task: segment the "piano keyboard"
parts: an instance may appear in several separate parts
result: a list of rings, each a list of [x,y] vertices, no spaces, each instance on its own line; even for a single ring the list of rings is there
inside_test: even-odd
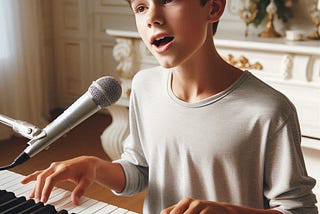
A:
[[[83,196],[80,201],[80,205],[76,206],[72,203],[70,196],[72,192],[58,188],[54,188],[50,196],[50,198],[46,204],[40,203],[42,202],[36,203],[33,199],[29,199],[28,197],[32,190],[34,183],[30,182],[29,184],[23,185],[20,182],[23,176],[19,174],[9,171],[5,170],[0,172],[0,214],[9,213],[13,214],[22,213],[42,213],[46,214],[53,213],[79,213],[92,214],[90,213],[101,214],[111,213],[114,214],[135,214],[137,213],[121,208]],[[34,211],[30,210],[34,209]]]

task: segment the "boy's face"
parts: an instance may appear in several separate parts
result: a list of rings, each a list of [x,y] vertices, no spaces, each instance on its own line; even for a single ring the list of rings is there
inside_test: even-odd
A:
[[[209,24],[219,19],[220,15],[213,19],[210,15],[212,11],[212,0],[210,0],[203,6],[201,6],[199,0],[131,0],[131,6],[134,12],[136,21],[137,29],[146,45],[151,52],[157,59],[162,66],[167,68],[177,66],[192,56],[203,47],[208,35],[213,36],[207,33]]]

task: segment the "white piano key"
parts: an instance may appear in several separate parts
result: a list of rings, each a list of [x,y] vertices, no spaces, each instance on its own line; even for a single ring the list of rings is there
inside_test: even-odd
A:
[[[11,191],[15,193],[16,197],[24,196],[29,199],[30,194],[31,195],[33,188],[33,186],[26,186],[22,188],[15,191]]]
[[[4,173],[0,175],[0,180],[1,182],[5,180],[6,181],[11,180],[13,178],[19,178],[19,175],[15,173],[9,172],[9,171],[6,173]]]
[[[24,187],[27,186],[33,186],[34,185],[33,182],[26,184],[25,185],[20,183],[21,182],[17,183],[16,185],[9,187],[10,191],[12,191],[19,190],[19,189]]]
[[[10,191],[14,192],[17,197],[22,196],[29,196],[31,193],[33,189],[34,185],[33,181],[32,183],[30,183],[23,185],[22,184],[18,185],[15,187],[10,189]]]
[[[71,192],[67,191],[65,191],[61,192],[61,193],[49,198],[49,201],[48,199],[47,204],[50,204],[55,206],[59,204],[60,203],[61,203],[65,202],[69,199],[70,199]],[[67,203],[63,203],[65,204]]]
[[[94,213],[97,214],[103,214],[112,213],[112,211],[114,211],[119,207],[117,207],[113,205],[109,205],[101,209]]]
[[[68,196],[63,199],[56,202],[50,203],[51,205],[56,206],[54,207],[58,210],[62,210],[64,206],[66,206],[68,204],[72,203],[71,198],[70,200],[70,196]]]
[[[20,183],[19,179],[15,176],[10,176],[5,179],[2,179],[1,182],[0,189],[4,189],[6,190],[13,186],[18,185]]]
[[[9,189],[13,186],[17,185],[19,182],[16,180],[10,180],[12,179],[8,180],[10,179],[6,180],[6,183],[2,185],[0,185],[6,189]]]
[[[0,172],[0,176],[10,174],[18,174],[7,170],[3,170],[1,171]]]
[[[94,213],[103,208],[107,206],[110,206],[106,203],[97,201],[98,202],[92,205],[93,206],[88,207],[84,210],[78,213],[81,214]]]
[[[8,189],[12,191],[18,188],[20,188],[24,186],[21,182],[20,179],[16,178],[16,179],[13,180],[15,181],[8,182],[6,185]]]
[[[65,193],[66,191],[62,189],[54,187],[50,195],[49,199],[52,198],[53,198],[58,195],[61,194]]]
[[[4,180],[7,176],[8,177],[12,175],[11,172],[7,171],[0,171],[1,172],[0,177],[0,182],[3,178]]]
[[[126,214],[128,210],[121,208],[120,208],[116,209],[116,210],[111,212],[111,214]]]
[[[12,178],[17,177],[21,177],[21,175],[10,171],[5,171],[7,172],[0,176],[3,177],[14,177]]]
[[[6,174],[7,170],[1,170],[0,172],[0,176],[4,174]]]
[[[70,209],[70,212],[73,213],[79,213],[83,211],[87,208],[95,204],[96,203],[98,203],[98,201],[91,199],[90,199],[86,197],[81,197],[85,199],[85,201],[80,201],[80,203],[77,207],[76,205],[73,209]]]
[[[70,211],[75,208],[78,207],[78,206],[74,205],[72,201],[70,195],[71,197],[71,191],[70,194],[68,198],[64,203],[60,204],[59,204],[55,207],[58,207],[56,208],[60,210],[64,209]],[[80,204],[84,203],[90,199],[86,197],[82,197],[80,201]],[[54,205],[53,203],[52,205]],[[80,206],[82,205],[78,205]],[[81,209],[80,207],[79,209]]]

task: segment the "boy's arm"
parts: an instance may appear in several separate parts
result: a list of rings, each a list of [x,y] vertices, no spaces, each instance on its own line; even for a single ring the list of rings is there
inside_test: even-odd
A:
[[[32,181],[36,181],[35,185],[30,197],[35,199],[37,201],[47,202],[49,198],[50,194],[56,183],[63,181],[68,180],[76,184],[76,186],[72,192],[71,198],[74,204],[79,204],[79,200],[86,190],[92,183],[96,182],[102,185],[119,192],[125,187],[125,176],[122,168],[120,164],[110,162],[91,156],[83,156],[64,161],[52,163],[47,169],[37,171],[25,177],[21,182],[24,184],[28,183]]]
[[[123,169],[120,163],[114,163],[97,158],[93,157],[94,158],[95,158],[97,162],[96,163],[96,177],[95,181],[100,184],[100,185],[105,186],[115,191],[116,192],[122,192],[125,187],[126,181],[125,174]]]
[[[207,201],[191,199],[192,198],[187,198],[182,200],[178,203],[162,211],[161,214],[168,214],[175,213],[179,214],[188,213],[198,213],[205,214],[209,213],[224,214],[281,214],[282,212],[276,210],[270,209],[259,209],[251,208],[240,206],[233,205],[226,203]]]

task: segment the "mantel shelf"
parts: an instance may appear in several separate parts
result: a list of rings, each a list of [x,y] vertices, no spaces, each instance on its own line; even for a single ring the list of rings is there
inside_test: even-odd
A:
[[[314,40],[290,41],[286,40],[284,37],[278,38],[261,38],[252,34],[247,37],[245,37],[237,32],[231,32],[225,31],[223,32],[218,32],[214,39],[217,47],[221,46],[226,47],[241,49],[246,49],[251,46],[255,46],[255,50],[274,51],[278,51],[290,53],[303,54],[309,54],[320,55],[320,41]],[[107,29],[106,33],[114,37],[119,37],[128,38],[139,39],[141,38],[138,32],[133,30],[123,30]]]
[[[300,54],[311,54],[320,55],[320,41],[314,40],[290,41],[286,40],[284,37],[278,38],[261,38],[257,36],[251,35],[247,36],[249,37],[240,36],[239,33],[225,32],[223,33],[218,33],[215,39],[217,46],[221,45],[225,47],[236,48],[247,48],[249,44],[249,46],[255,46],[256,50],[273,51],[277,51]]]

